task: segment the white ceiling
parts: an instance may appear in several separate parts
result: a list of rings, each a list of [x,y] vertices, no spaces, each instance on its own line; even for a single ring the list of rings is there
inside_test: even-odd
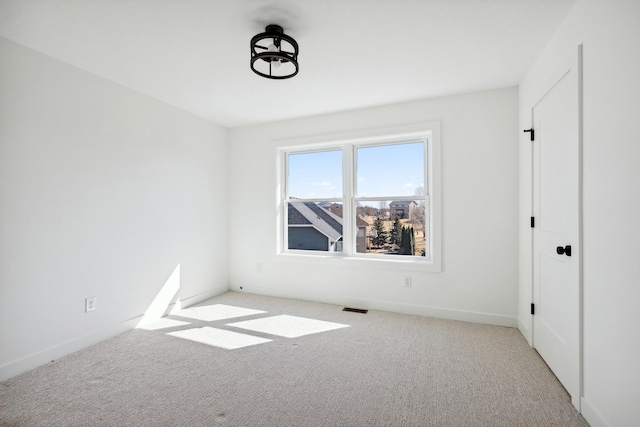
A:
[[[165,0],[0,0],[0,35],[110,80],[228,127],[233,127],[413,100],[517,85],[576,0]],[[255,75],[249,68],[251,38],[271,23],[278,24],[300,44],[300,73],[292,79],[281,81],[269,80]]]

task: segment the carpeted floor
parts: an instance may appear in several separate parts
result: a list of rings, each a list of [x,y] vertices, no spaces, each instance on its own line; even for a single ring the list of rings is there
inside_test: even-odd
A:
[[[374,311],[364,314],[344,312],[338,306],[230,292],[198,305],[204,309],[186,309],[181,316],[168,316],[180,322],[150,325],[165,328],[152,330],[137,329],[0,383],[0,426],[442,426],[588,426],[572,406],[569,397],[547,366],[516,329]],[[222,310],[224,316],[234,315],[234,307],[264,311],[236,313],[239,317],[220,319],[214,312]],[[222,348],[189,339],[194,339],[228,347]],[[255,319],[267,319],[261,322],[243,323]]]

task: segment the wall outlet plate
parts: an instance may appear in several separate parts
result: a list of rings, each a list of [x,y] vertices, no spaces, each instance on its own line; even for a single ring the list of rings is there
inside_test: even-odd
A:
[[[97,297],[90,297],[85,299],[85,311],[88,312],[93,311],[97,309]]]
[[[406,275],[405,277],[404,275],[404,286],[407,287],[411,287],[412,285],[412,277],[410,275]]]

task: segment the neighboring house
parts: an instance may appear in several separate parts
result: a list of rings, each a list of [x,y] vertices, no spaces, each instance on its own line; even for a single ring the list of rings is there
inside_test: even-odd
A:
[[[318,205],[327,210],[331,212],[341,218],[343,217],[343,209],[342,204],[338,203],[323,202],[319,202]]]
[[[367,231],[367,227],[371,228],[370,224],[358,217],[356,217],[356,225],[357,229],[356,238],[356,253],[367,253],[367,240],[368,234],[372,231]]]
[[[311,202],[304,203],[289,203],[288,208],[288,249],[311,250],[337,252],[342,252],[343,219],[330,210],[331,206],[323,207]],[[357,218],[357,229],[356,252],[366,252],[365,238],[367,223],[359,218]]]
[[[415,210],[418,205],[413,201],[394,201],[389,204],[390,214],[390,218],[395,219],[396,216],[402,219],[412,219]]]

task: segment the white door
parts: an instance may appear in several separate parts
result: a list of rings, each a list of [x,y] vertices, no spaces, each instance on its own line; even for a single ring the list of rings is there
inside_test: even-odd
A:
[[[533,318],[533,345],[571,396],[573,404],[579,409],[580,393],[579,378],[580,372],[579,341],[580,321],[579,252],[579,108],[578,63],[576,59],[575,66],[564,70],[564,74],[552,83],[551,87],[532,108],[532,123],[535,134],[533,143],[533,213],[535,220],[533,231],[533,300],[535,307]]]

